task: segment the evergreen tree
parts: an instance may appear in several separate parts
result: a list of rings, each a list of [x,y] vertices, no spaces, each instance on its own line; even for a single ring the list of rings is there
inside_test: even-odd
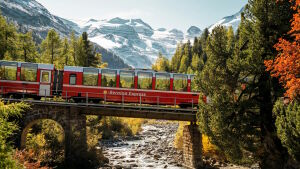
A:
[[[60,56],[61,42],[59,35],[54,29],[51,29],[48,33],[48,34],[45,40],[42,41],[41,46],[42,58],[43,62],[48,63],[55,64],[59,65]]]
[[[70,39],[70,53],[73,59],[74,63],[74,65],[77,65],[78,64],[77,59],[78,59],[77,55],[78,51],[78,43],[79,39],[77,38],[76,37],[75,33],[76,32],[72,31]]]
[[[191,66],[192,70],[197,71],[201,71],[203,68],[204,64],[203,59],[199,59],[201,58],[197,55],[199,54],[194,53],[192,60]]]
[[[166,58],[160,53],[159,54],[159,55],[155,63],[152,65],[152,69],[158,71],[167,71],[171,70],[169,68],[169,60]]]
[[[74,63],[73,59],[71,55],[69,42],[67,38],[64,38],[62,43],[62,47],[61,52],[62,62],[60,63],[64,63],[60,65],[62,66],[61,68],[65,65],[74,65]]]
[[[283,104],[282,101],[278,100],[275,105],[273,111],[276,116],[276,120],[277,134],[278,136],[281,140],[283,144],[288,150],[289,154],[296,160],[300,163],[300,106],[299,101],[296,100],[286,105]]]
[[[277,53],[273,46],[277,43],[277,38],[287,33],[292,14],[289,2],[285,1],[255,0],[249,0],[249,4],[246,8],[245,15],[242,13],[242,22],[239,28],[237,37],[233,38],[231,30],[225,31],[218,27],[214,30],[207,40],[207,48],[206,52],[208,59],[203,71],[197,79],[201,93],[209,97],[210,102],[206,104],[201,101],[198,116],[201,123],[201,128],[220,149],[224,151],[228,158],[237,162],[242,162],[243,157],[247,157],[245,152],[252,152],[256,159],[259,159],[261,168],[284,168],[287,161],[287,154],[276,134],[275,127],[274,118],[272,114],[273,105],[278,96],[282,95],[282,90],[277,80],[272,79],[264,67],[264,60],[273,58]]]
[[[184,73],[188,71],[187,70],[189,65],[189,59],[187,55],[183,55],[182,59],[181,59],[179,71],[180,73]]]
[[[93,45],[91,43],[88,39],[88,36],[86,32],[83,32],[82,37],[84,53],[85,62],[83,66],[88,67],[99,67],[101,62],[99,57],[96,57],[100,55],[96,55],[96,52],[94,48],[93,50]]]
[[[180,65],[182,54],[182,46],[183,45],[179,44],[176,49],[175,53],[171,60],[171,68],[173,72],[178,72],[180,67]]]
[[[36,46],[34,40],[33,42],[32,34],[33,33],[29,32],[25,34],[21,33],[18,35],[19,45],[18,43],[18,48],[20,51],[20,60],[27,62],[36,62],[37,56],[38,55]]]
[[[0,103],[0,168],[7,169],[23,168],[18,164],[18,163],[13,157],[13,152],[12,145],[7,141],[14,133],[18,128],[17,124],[14,122],[12,122],[8,119],[19,117],[23,111],[29,108],[29,106],[23,103],[17,103],[7,104],[5,105],[1,100]]]
[[[0,59],[12,60],[16,60],[17,58],[17,40],[16,42],[17,33],[15,28],[13,24],[8,24],[5,19],[5,18],[0,15]]]

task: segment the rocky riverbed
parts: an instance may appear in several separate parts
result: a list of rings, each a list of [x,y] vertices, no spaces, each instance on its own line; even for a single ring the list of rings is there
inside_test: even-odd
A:
[[[182,169],[182,152],[176,150],[173,146],[173,140],[178,127],[178,124],[175,123],[171,125],[161,124],[146,124],[142,126],[142,131],[134,138],[120,139],[112,141],[102,141],[101,144],[103,151],[104,156],[109,159],[109,164],[105,167],[101,168],[105,168],[163,168]]]
[[[162,123],[156,123],[152,124],[145,124],[142,126],[142,130],[137,136],[133,137],[126,138],[114,140],[102,140],[100,144],[103,151],[104,156],[109,159],[109,163],[100,169],[122,169],[141,168],[145,169],[160,168],[183,169],[182,162],[182,152],[177,150],[173,146],[173,144],[178,125],[177,123],[166,124]],[[220,168],[223,169],[250,169],[246,167],[237,166],[230,164],[219,162],[214,159],[204,157],[205,168],[210,169]]]

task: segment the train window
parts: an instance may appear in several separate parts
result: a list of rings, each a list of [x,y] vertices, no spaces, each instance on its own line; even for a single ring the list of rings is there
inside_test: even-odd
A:
[[[69,79],[69,84],[72,85],[76,85],[76,74],[70,74]]]
[[[197,92],[198,91],[196,85],[196,76],[195,75],[191,75],[190,79],[191,77],[191,91],[193,92]]]
[[[138,72],[138,88],[141,89],[152,89],[152,81],[153,73],[151,72]]]
[[[17,63],[9,62],[2,62],[1,64],[0,75],[0,79],[3,80],[16,80],[17,78]]]
[[[83,85],[90,86],[97,86],[98,82],[98,76],[99,72],[98,69],[92,68],[84,68],[83,71]]]
[[[120,71],[120,88],[134,88],[134,72],[132,71]]]
[[[41,76],[42,76],[41,80],[43,80],[40,82],[46,83],[50,83],[50,79],[49,75],[50,77],[50,72],[48,71],[41,71]]]
[[[159,90],[169,90],[170,88],[170,75],[167,73],[156,73],[156,89]]]
[[[174,91],[187,91],[187,79],[188,79],[187,75],[175,74],[174,73],[173,80],[173,87]]]
[[[102,71],[101,86],[106,87],[116,87],[116,76],[117,72],[116,70],[104,69]]]
[[[27,63],[23,63],[22,65],[21,63],[21,80],[24,81],[35,82],[37,79],[37,71],[38,65],[36,64]]]

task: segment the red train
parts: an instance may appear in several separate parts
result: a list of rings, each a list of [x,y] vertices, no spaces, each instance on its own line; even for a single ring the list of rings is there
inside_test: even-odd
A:
[[[100,102],[98,101],[125,103],[153,104],[166,105],[178,105],[182,107],[190,106],[194,106],[198,104],[199,94],[193,91],[194,79],[195,75],[161,72],[157,72],[150,70],[130,70],[108,69],[104,69],[85,67],[64,66],[64,70],[56,70],[53,64],[41,64],[20,62],[0,61],[0,93],[3,96],[14,95],[14,97],[24,97],[29,96],[38,99],[42,97],[47,97],[62,96],[63,99],[71,99],[77,102],[87,101]]]

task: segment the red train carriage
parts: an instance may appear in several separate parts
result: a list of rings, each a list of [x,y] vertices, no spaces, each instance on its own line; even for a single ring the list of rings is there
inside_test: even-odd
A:
[[[80,67],[65,66],[64,71],[62,93],[63,98],[72,98],[77,101],[86,99],[98,101],[101,100],[111,102],[133,103],[148,104],[171,105],[176,105],[185,106],[198,104],[199,94],[192,91],[194,75],[181,74],[161,72],[155,72],[151,70],[129,70],[107,69],[88,68]]]
[[[12,94],[16,96],[25,95],[29,95],[38,98],[46,96],[52,96],[53,77],[54,71],[54,65],[48,64],[40,64],[20,62],[0,61],[0,93],[3,95],[8,95]]]
[[[40,64],[20,62],[0,61],[0,95],[9,95],[13,94],[16,97],[27,95],[32,96],[37,98],[44,97],[61,96],[66,99],[72,99],[77,102],[84,100],[98,102],[101,100],[109,102],[131,103],[148,104],[169,105],[192,106],[198,104],[199,94],[192,91],[194,75],[190,75],[162,72],[155,72],[151,70],[129,70],[107,69],[103,69],[79,67],[65,66],[64,70],[55,70],[54,65],[48,64]]]

